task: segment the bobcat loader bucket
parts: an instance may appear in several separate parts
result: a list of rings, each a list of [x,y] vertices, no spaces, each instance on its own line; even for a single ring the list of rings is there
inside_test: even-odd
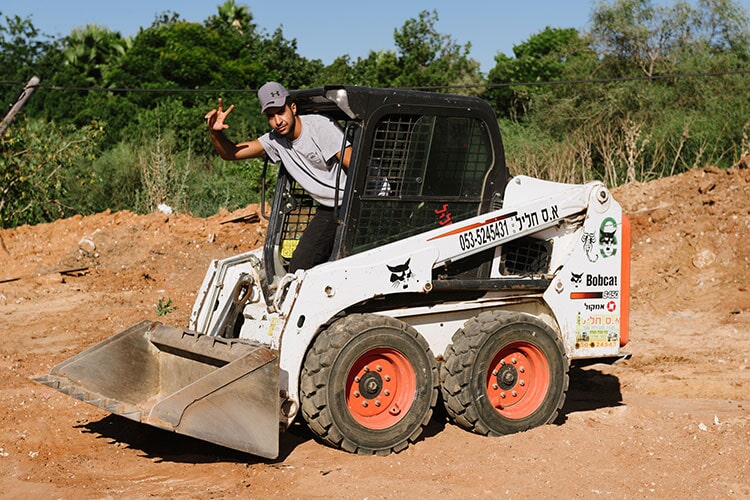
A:
[[[34,379],[61,392],[110,412],[143,423],[267,458],[276,458],[278,454],[279,416],[279,369],[278,352],[258,344],[203,335],[145,320],[53,367],[49,374]]]

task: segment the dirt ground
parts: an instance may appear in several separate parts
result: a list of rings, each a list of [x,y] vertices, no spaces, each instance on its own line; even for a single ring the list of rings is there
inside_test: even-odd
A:
[[[177,309],[159,320],[186,327],[194,298],[210,260],[252,249],[261,243],[265,227],[249,220],[257,206],[204,219],[183,215],[107,213],[0,231],[0,334],[0,498],[279,497],[283,498],[514,497],[684,497],[705,498],[750,497],[750,168],[723,170],[709,167],[649,183],[628,185],[614,191],[632,221],[632,313],[629,345],[632,359],[613,366],[597,365],[571,373],[571,388],[561,416],[554,424],[497,439],[469,434],[447,421],[444,412],[437,411],[423,439],[403,452],[385,457],[354,456],[319,444],[302,424],[281,436],[281,457],[273,462],[131,422],[61,394],[31,380],[54,365],[142,319],[157,319],[156,304],[170,299]]]

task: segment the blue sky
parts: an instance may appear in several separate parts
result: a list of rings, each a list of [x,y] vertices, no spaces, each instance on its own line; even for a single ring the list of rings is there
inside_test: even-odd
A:
[[[439,20],[436,27],[441,34],[449,35],[460,44],[471,43],[470,57],[479,61],[485,74],[494,66],[494,57],[499,51],[512,56],[512,47],[548,27],[585,29],[595,1],[533,0],[510,1],[504,0],[372,0],[366,1],[300,0],[270,1],[236,0],[237,5],[248,5],[257,26],[270,34],[281,25],[286,39],[296,39],[299,53],[308,59],[320,59],[327,65],[339,56],[349,54],[352,60],[367,56],[370,50],[395,49],[393,38],[394,29],[401,28],[406,20],[417,17],[422,10],[437,10]],[[205,1],[147,0],[106,1],[102,0],[1,0],[0,12],[4,16],[18,15],[23,18],[30,17],[35,27],[48,35],[68,35],[73,28],[96,24],[119,32],[124,36],[135,35],[140,27],[149,27],[157,15],[166,11],[176,12],[187,21],[201,22],[216,12],[223,0]],[[740,0],[739,4],[750,12],[750,0]]]

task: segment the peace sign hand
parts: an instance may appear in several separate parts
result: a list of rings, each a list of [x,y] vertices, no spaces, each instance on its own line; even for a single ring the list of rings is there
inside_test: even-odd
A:
[[[226,111],[224,111],[222,98],[218,98],[218,110],[214,109],[208,112],[205,116],[210,130],[215,131],[221,131],[230,127],[226,123],[225,125],[224,121],[234,108],[233,104],[229,106]]]

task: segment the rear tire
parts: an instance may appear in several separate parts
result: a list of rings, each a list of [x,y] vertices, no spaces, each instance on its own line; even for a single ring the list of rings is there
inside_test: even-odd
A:
[[[481,314],[469,320],[454,336],[445,353],[445,362],[441,369],[442,393],[447,411],[452,420],[465,429],[484,435],[503,435],[522,431],[552,422],[563,404],[568,386],[568,373],[569,363],[560,340],[553,330],[541,320],[528,314],[503,311],[495,311]]]
[[[438,396],[438,372],[435,360],[426,342],[414,328],[394,318],[370,314],[348,316],[335,322],[318,336],[306,356],[301,377],[301,411],[311,430],[327,444],[350,452],[385,455],[401,451],[418,438],[429,421]]]

